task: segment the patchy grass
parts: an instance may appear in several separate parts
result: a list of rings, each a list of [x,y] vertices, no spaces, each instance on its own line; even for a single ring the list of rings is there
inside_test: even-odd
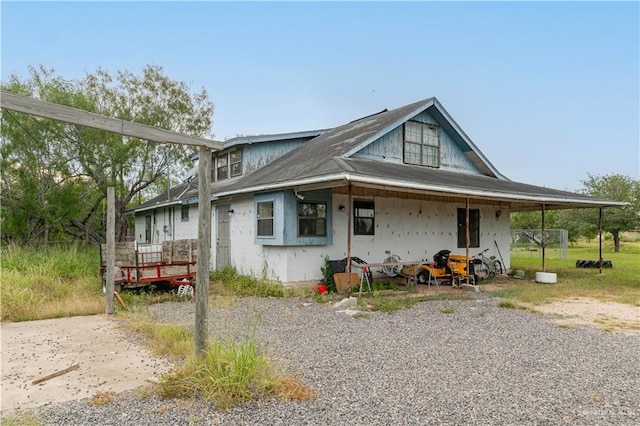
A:
[[[110,392],[101,391],[97,391],[94,395],[88,402],[88,404],[93,405],[104,405],[109,404],[115,402],[115,396]]]
[[[266,297],[274,297],[279,298],[296,296],[304,294],[306,295],[311,291],[304,289],[289,289],[284,287],[281,283],[255,277],[244,275],[240,275],[234,267],[226,267],[225,268],[211,272],[210,277],[210,294],[217,296],[243,296]]]
[[[443,306],[439,308],[439,312],[441,313],[448,314],[455,313],[456,310],[454,306],[450,305],[446,306]]]
[[[598,274],[598,269],[588,268],[575,268],[575,262],[579,259],[598,259],[598,242],[581,242],[569,247],[567,260],[550,259],[546,261],[546,271],[557,273],[559,281],[555,284],[538,284],[533,281],[536,272],[541,270],[541,261],[537,252],[512,251],[511,264],[512,270],[524,270],[528,279],[495,280],[493,287],[500,287],[491,292],[494,296],[510,300],[514,302],[535,305],[545,304],[553,301],[577,297],[588,297],[604,301],[609,301],[640,306],[640,267],[638,263],[640,256],[640,242],[621,242],[621,252],[613,253],[613,242],[605,241],[603,245],[603,259],[613,261],[613,268],[604,269],[602,274]]]
[[[167,398],[190,398],[194,397],[214,402],[218,408],[225,409],[244,401],[262,397],[274,396],[282,400],[305,400],[313,397],[317,394],[297,379],[284,374],[264,352],[260,350],[255,342],[255,327],[241,337],[235,336],[222,340],[211,340],[208,344],[208,353],[204,358],[194,357],[194,336],[192,331],[172,324],[150,322],[145,312],[127,314],[123,327],[145,337],[145,343],[155,356],[166,356],[180,364],[162,377],[155,391],[161,396]]]
[[[18,413],[12,413],[6,417],[2,416],[0,420],[0,424],[4,426],[41,426],[44,424],[38,420],[37,417],[30,412],[22,412]]]
[[[470,299],[469,295],[453,293],[444,293],[433,295],[425,295],[405,294],[397,295],[397,293],[388,293],[384,290],[370,295],[364,295],[358,299],[358,305],[362,307],[369,307],[373,311],[390,312],[403,309],[408,309],[421,302],[430,301],[465,300]]]

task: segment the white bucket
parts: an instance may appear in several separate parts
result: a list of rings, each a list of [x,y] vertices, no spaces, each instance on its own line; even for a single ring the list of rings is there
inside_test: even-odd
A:
[[[552,284],[557,283],[557,273],[537,272],[535,274],[535,281],[538,283],[548,284]]]

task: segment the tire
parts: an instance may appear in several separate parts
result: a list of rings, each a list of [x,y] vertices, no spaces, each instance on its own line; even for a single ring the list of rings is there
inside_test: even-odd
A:
[[[430,273],[422,268],[416,275],[416,279],[418,284],[427,284],[429,283]]]
[[[493,264],[494,266],[494,275],[501,275],[503,274],[503,270],[501,262],[498,260],[494,260]]]
[[[483,261],[482,263],[477,265],[475,269],[475,273],[476,279],[477,281],[481,281],[489,277],[490,273],[489,275],[490,270],[487,264]]]

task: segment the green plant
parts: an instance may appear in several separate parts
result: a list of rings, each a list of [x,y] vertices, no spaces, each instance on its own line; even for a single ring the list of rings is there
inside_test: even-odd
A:
[[[333,277],[333,271],[330,265],[330,260],[328,256],[325,256],[324,261],[324,266],[320,268],[323,275],[321,282],[326,285],[329,292],[335,292],[337,291],[335,283]]]
[[[4,426],[40,426],[44,424],[37,419],[37,418],[33,413],[29,412],[23,412],[19,413],[12,413],[6,417],[3,416],[0,420],[0,424]]]
[[[439,312],[447,314],[455,313],[456,309],[455,307],[451,305],[447,305],[440,308],[439,307]]]
[[[229,266],[210,272],[210,289],[212,294],[227,296],[232,294],[238,296],[273,297],[284,297],[295,293],[295,289],[285,289],[281,283],[274,282],[250,276],[239,274],[235,268]]]
[[[179,398],[200,398],[207,401],[213,401],[218,409],[226,409],[236,404],[259,397],[274,396],[284,400],[291,399],[307,400],[314,397],[316,393],[294,378],[285,376],[273,366],[266,354],[258,349],[253,334],[240,339],[233,337],[223,340],[211,340],[208,345],[208,350],[204,357],[191,356],[185,363],[160,377],[159,393],[162,397]]]

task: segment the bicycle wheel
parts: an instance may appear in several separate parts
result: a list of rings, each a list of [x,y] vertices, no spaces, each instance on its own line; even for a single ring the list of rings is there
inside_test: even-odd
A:
[[[503,268],[501,262],[498,260],[494,260],[493,264],[494,270],[494,275],[502,275],[503,273]]]
[[[479,264],[474,265],[475,267],[475,277],[476,275],[478,281],[484,280],[485,279],[489,277],[489,273],[490,269],[486,262],[483,261]]]

